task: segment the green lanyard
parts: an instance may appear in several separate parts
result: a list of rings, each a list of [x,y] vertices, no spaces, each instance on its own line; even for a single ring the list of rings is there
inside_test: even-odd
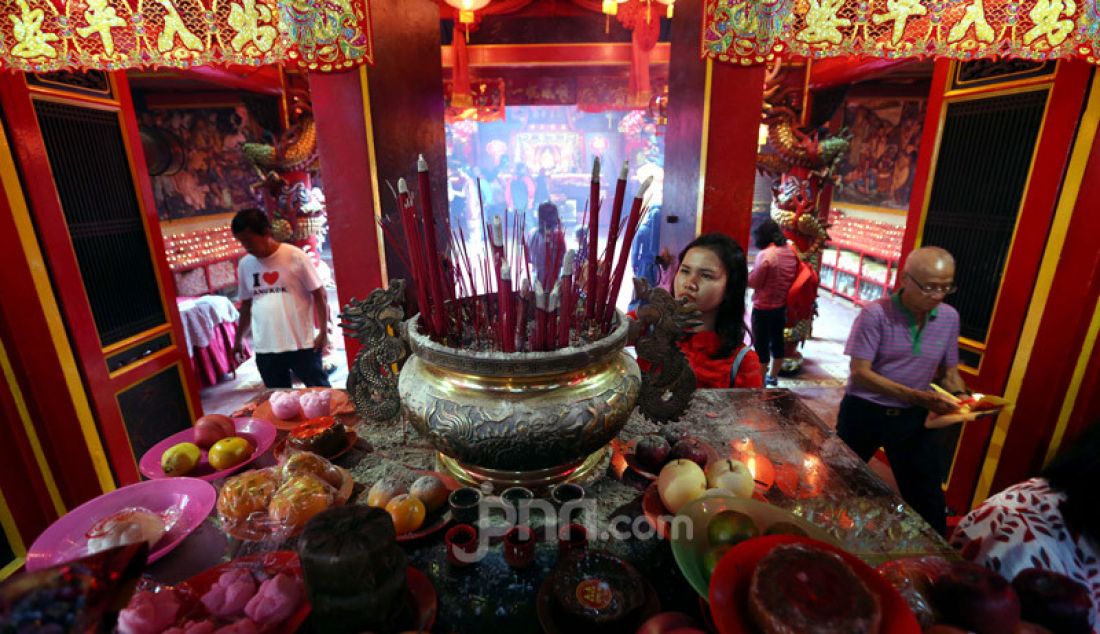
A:
[[[919,323],[915,315],[908,309],[904,305],[901,301],[901,290],[890,297],[895,306],[906,316],[908,324],[908,330],[912,346],[912,354],[918,357],[921,353],[921,347],[923,328]],[[929,318],[937,317],[938,307],[932,309],[929,313]]]

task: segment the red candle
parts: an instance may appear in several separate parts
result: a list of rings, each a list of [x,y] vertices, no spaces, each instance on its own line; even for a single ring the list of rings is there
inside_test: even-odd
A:
[[[598,262],[597,252],[598,246],[598,223],[600,204],[599,198],[600,190],[600,160],[596,156],[593,165],[588,205],[589,209],[588,247],[587,257],[588,269],[586,303],[585,302],[586,314],[589,319],[594,319],[596,315],[597,276]]]
[[[442,289],[441,260],[437,244],[434,215],[432,207],[428,165],[424,158],[422,154],[418,158],[418,189],[423,217],[424,229],[426,238],[425,243],[430,287],[430,295],[433,306],[431,317],[434,331],[437,337],[442,337],[444,333],[443,314],[444,302],[444,295]]]
[[[534,289],[535,303],[535,331],[531,349],[538,351],[542,351],[546,349],[547,308],[547,297],[543,290],[541,283],[536,280]]]
[[[501,285],[500,289],[501,317],[501,343],[503,352],[515,352],[516,330],[514,324],[514,310],[515,306],[511,281],[511,267],[507,262],[503,262],[500,270]]]
[[[651,175],[639,188],[634,199],[627,226],[627,230],[616,266],[602,320],[602,328],[604,332],[610,329],[611,320],[615,310],[615,300],[620,289],[631,246],[639,224],[642,206],[645,195],[652,182],[653,178]]]
[[[559,281],[561,294],[560,295],[561,307],[558,319],[558,348],[568,347],[570,343],[570,330],[572,322],[574,294],[573,287],[573,271],[575,254],[574,250],[568,250],[564,259],[561,277]]]
[[[557,350],[558,328],[558,314],[560,302],[560,286],[555,283],[555,287],[549,295],[547,303],[547,323],[545,343],[546,350]]]
[[[612,265],[615,260],[615,250],[618,239],[622,208],[624,202],[629,162],[624,162],[617,182],[612,206],[608,240],[605,251],[606,255],[604,265],[600,273],[596,299],[597,315],[603,314],[605,304],[609,303],[614,304],[614,298],[608,296],[609,284]]]

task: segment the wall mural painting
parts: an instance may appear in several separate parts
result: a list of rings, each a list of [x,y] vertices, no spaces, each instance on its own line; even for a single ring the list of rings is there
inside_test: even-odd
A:
[[[844,125],[852,134],[848,156],[838,171],[841,186],[834,194],[834,202],[863,205],[896,210],[908,209],[927,100],[919,99],[880,98],[849,101],[846,105]]]
[[[250,186],[257,181],[257,173],[240,149],[241,143],[262,141],[260,130],[242,104],[234,108],[224,108],[146,111],[140,114],[142,139],[153,186],[158,214],[162,220],[168,220],[234,212],[242,208],[257,205]]]

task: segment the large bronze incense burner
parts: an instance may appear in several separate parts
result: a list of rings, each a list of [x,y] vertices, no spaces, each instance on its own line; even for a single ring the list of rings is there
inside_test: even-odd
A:
[[[421,156],[416,164],[419,195],[415,199],[404,179],[398,179],[397,196],[408,264],[420,313],[404,322],[405,286],[399,279],[360,302],[353,298],[341,314],[344,331],[362,343],[346,384],[359,413],[370,422],[402,420],[412,424],[437,449],[440,467],[467,484],[521,485],[538,489],[598,472],[609,442],[618,435],[637,403],[646,416],[667,422],[686,410],[695,387],[694,375],[675,343],[685,331],[698,327],[696,306],[635,279],[635,296],[641,303],[634,321],[615,309],[633,240],[645,211],[644,199],[653,177],[641,182],[627,216],[622,215],[628,172],[624,164],[616,181],[609,232],[600,258],[597,213],[589,216],[589,239],[583,256],[567,248],[557,209],[552,203],[539,204],[537,229],[526,237],[524,215],[497,215],[484,228],[481,252],[471,257],[466,238],[453,232],[445,249],[438,240],[426,161]],[[599,201],[600,163],[593,164],[590,200]],[[643,377],[637,362],[623,350],[632,344],[648,368]],[[616,249],[620,226],[625,229],[621,245]]]
[[[403,415],[439,450],[439,462],[455,477],[470,484],[485,481],[541,487],[569,479],[581,478],[599,464],[608,443],[619,433],[635,406],[642,380],[638,365],[624,350],[629,322],[620,315],[612,334],[588,345],[549,352],[516,353],[480,352],[445,347],[415,330],[415,317],[404,324],[412,354],[400,372],[399,387]]]

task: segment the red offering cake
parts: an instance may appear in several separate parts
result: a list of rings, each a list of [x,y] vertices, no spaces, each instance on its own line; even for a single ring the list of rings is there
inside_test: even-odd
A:
[[[749,593],[749,611],[759,630],[765,634],[875,634],[879,632],[882,614],[879,600],[853,570],[836,554],[801,544],[777,546],[759,562],[752,575]]]

